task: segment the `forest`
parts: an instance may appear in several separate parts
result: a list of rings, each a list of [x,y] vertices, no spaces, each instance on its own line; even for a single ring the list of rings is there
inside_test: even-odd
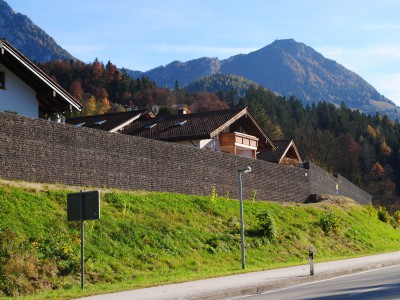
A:
[[[135,79],[128,76],[124,69],[120,70],[110,62],[105,64],[96,60],[88,64],[77,61],[54,61],[42,64],[38,66],[62,86],[85,106],[79,115],[89,115],[123,111],[128,107],[149,109],[155,104],[160,107],[160,114],[174,114],[173,105],[186,104],[192,112],[208,111],[247,106],[259,123],[273,139],[294,139],[303,161],[311,161],[333,174],[340,174],[373,195],[374,204],[386,206],[392,212],[399,208],[398,199],[400,192],[400,125],[398,120],[390,120],[387,116],[377,113],[373,116],[364,114],[357,110],[351,110],[343,103],[339,107],[325,101],[304,106],[300,100],[293,97],[285,98],[257,85],[250,84],[244,93],[232,92],[239,89],[233,83],[230,91],[226,92],[226,82],[232,82],[223,76],[214,76],[213,82],[206,82],[209,86],[213,84],[217,87],[225,86],[225,90],[206,91],[193,89],[187,90],[176,82],[174,89],[163,87],[157,87],[156,83],[145,77]]]

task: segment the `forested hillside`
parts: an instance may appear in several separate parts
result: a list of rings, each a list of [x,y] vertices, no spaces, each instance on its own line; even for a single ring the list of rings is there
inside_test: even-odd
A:
[[[174,90],[166,88],[158,88],[154,82],[145,77],[134,79],[127,75],[125,70],[120,71],[115,65],[109,62],[105,65],[96,59],[93,63],[87,64],[77,61],[54,61],[41,64],[38,66],[43,70],[67,90],[79,101],[85,106],[80,115],[87,115],[100,114],[108,112],[124,111],[126,106],[137,108],[146,108],[150,109],[155,104],[161,106],[162,112],[167,113],[173,113],[171,109],[174,105],[183,103],[188,104],[192,112],[222,109],[229,108],[227,104],[219,99],[214,93],[198,92],[189,95],[184,92],[177,83]]]
[[[332,104],[321,102],[303,107],[301,101],[293,97],[288,99],[277,96],[273,93],[260,87],[254,88],[248,90],[246,96],[241,100],[240,105],[248,106],[255,116],[270,133],[274,133],[274,138],[293,138],[304,160],[310,160],[334,174],[338,173],[365,189],[374,196],[374,201],[379,202],[388,206],[395,205],[398,197],[400,178],[400,157],[399,153],[400,133],[399,123],[389,120],[387,116],[378,114],[371,116],[349,109],[343,104],[338,109]]]
[[[174,113],[172,107],[177,104],[187,104],[193,112],[248,106],[258,121],[273,139],[294,139],[304,160],[309,160],[334,173],[339,173],[366,190],[374,196],[374,201],[382,203],[388,206],[395,205],[400,191],[400,126],[398,121],[392,121],[385,115],[378,114],[371,116],[348,108],[343,104],[339,107],[324,102],[303,106],[302,102],[294,97],[286,98],[264,88],[256,85],[240,77],[217,75],[202,79],[190,87],[181,88],[177,81],[174,89],[158,88],[154,82],[145,77],[133,79],[110,62],[105,65],[97,60],[90,64],[79,62],[65,62],[55,61],[40,65],[49,74],[85,105],[81,115],[86,115],[125,110],[124,106],[150,109],[155,104],[161,106],[160,113],[167,114]]]

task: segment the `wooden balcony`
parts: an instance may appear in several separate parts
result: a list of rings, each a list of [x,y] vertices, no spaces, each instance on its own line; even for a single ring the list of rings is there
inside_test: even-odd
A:
[[[256,153],[258,146],[258,138],[254,136],[249,135],[237,132],[233,132],[229,133],[221,133],[219,137],[221,150],[227,152],[237,155],[238,150],[252,150],[252,157],[254,158],[256,157]]]

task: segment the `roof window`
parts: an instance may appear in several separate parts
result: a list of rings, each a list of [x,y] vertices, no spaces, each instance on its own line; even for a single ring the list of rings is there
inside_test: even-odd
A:
[[[81,122],[76,124],[75,125],[75,126],[80,127],[84,125],[85,123],[86,122]]]
[[[97,125],[101,125],[105,123],[107,121],[105,120],[102,120],[98,121],[94,124]]]
[[[149,124],[144,128],[149,129],[150,129],[157,125],[156,123],[151,123],[153,124]]]
[[[187,121],[188,120],[182,120],[184,121],[180,121],[175,124],[176,126],[180,126],[184,125]]]

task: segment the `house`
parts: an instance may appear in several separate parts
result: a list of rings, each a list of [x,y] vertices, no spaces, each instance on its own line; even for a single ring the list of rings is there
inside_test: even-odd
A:
[[[257,155],[258,160],[259,159],[281,164],[298,166],[298,165],[303,162],[293,140],[273,140],[274,144],[276,145],[276,149],[271,151],[261,152]]]
[[[124,134],[132,135],[152,139],[183,144],[200,148],[229,153],[240,156],[256,159],[257,152],[262,152],[275,150],[276,146],[265,132],[256,121],[247,108],[243,108],[188,114],[182,114],[171,116],[158,116],[152,119],[141,119],[123,128],[120,132]]]
[[[101,130],[112,132],[120,132],[123,128],[140,119],[144,119],[146,120],[154,118],[153,114],[147,110],[131,110],[131,111],[112,113],[102,114],[98,115],[86,116],[71,118],[66,118],[66,123],[72,124],[80,127],[84,127],[95,128]]]
[[[73,97],[39,68],[3,38],[0,41],[0,111],[6,111],[20,114],[26,116],[37,118],[40,116],[51,116],[56,113],[74,110],[82,110],[82,105]]]

